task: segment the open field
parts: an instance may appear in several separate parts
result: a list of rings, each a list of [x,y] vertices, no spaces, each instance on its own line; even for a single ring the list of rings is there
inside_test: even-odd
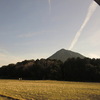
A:
[[[100,83],[83,82],[73,82],[57,81],[36,81],[20,80],[22,81],[16,80],[0,80],[0,95],[1,95],[13,98],[23,100],[100,100]],[[8,100],[12,100],[9,98],[8,98]]]

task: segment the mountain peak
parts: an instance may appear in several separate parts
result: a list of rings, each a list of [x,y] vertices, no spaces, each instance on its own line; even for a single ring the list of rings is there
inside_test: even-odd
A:
[[[63,48],[58,51],[65,51],[67,50]]]
[[[51,56],[50,55],[49,59],[55,59],[60,60],[64,62],[69,58],[78,58],[76,57],[84,58],[84,56],[78,53],[68,50],[61,48],[63,49],[61,49],[55,53]]]
[[[66,50],[67,49],[63,49],[63,48],[57,51],[58,52],[65,52]]]

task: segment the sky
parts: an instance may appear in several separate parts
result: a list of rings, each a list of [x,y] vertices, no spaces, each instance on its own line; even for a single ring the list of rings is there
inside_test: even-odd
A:
[[[88,11],[90,5],[93,0],[0,0],[0,66],[6,65],[12,63],[14,63],[25,60],[36,59],[47,58],[53,54],[57,51],[63,48],[67,50],[68,49],[70,48],[71,44],[74,39],[76,34],[82,25],[87,15]],[[97,5],[97,6],[93,14],[90,18],[88,22],[86,24],[75,44],[71,49],[73,51],[78,52],[87,57],[94,58],[100,58],[100,6]]]

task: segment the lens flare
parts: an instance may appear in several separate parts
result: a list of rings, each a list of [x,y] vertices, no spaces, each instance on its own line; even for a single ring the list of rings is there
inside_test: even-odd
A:
[[[49,4],[49,14],[51,14],[51,0],[48,0]]]
[[[84,28],[90,19],[97,7],[97,4],[93,1],[90,5],[88,9],[88,11],[85,19],[79,30],[77,32],[69,48],[69,50],[72,50],[75,45],[77,42]]]

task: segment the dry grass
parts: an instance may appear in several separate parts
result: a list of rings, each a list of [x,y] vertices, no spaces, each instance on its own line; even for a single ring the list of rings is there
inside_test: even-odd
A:
[[[15,80],[0,80],[0,94],[3,95],[10,97],[11,97],[22,100],[100,100],[100,83],[96,83],[80,82],[72,82],[56,81],[33,81],[21,80],[23,81]]]

